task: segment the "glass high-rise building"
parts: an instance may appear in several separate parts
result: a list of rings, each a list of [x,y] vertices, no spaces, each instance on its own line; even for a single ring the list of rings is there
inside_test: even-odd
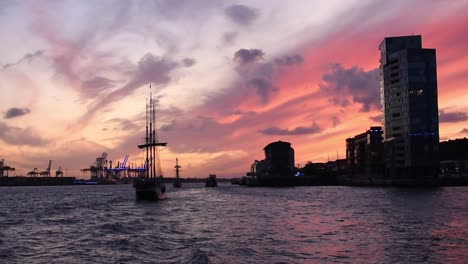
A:
[[[439,162],[439,131],[436,58],[436,50],[423,48],[421,36],[386,37],[379,46],[380,54],[380,83],[384,130],[383,132],[385,155],[385,171],[387,176],[396,177],[412,177],[433,176],[437,175]]]

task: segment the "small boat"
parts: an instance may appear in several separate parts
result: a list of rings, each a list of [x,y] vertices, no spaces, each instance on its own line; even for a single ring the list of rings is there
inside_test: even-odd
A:
[[[210,174],[207,178],[206,180],[205,187],[216,187],[219,185],[217,184],[216,175],[214,174]]]
[[[167,198],[165,194],[166,190],[161,171],[161,167],[157,147],[162,146],[166,146],[167,142],[159,142],[156,137],[155,125],[155,102],[150,92],[150,98],[149,103],[146,104],[146,131],[145,144],[139,145],[137,148],[144,149],[146,153],[145,172],[134,180],[133,186],[135,189],[137,200],[146,200],[155,201]],[[157,176],[159,172],[159,177]]]
[[[181,167],[178,163],[178,158],[176,158],[176,164],[174,168],[176,169],[176,178],[174,183],[173,184],[174,188],[180,188],[182,185],[181,180],[179,176],[179,170]]]

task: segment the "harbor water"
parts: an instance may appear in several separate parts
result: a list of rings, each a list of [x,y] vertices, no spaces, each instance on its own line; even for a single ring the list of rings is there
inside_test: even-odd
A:
[[[7,263],[365,263],[468,263],[468,187],[451,187],[424,189],[346,187],[250,188],[221,183],[219,188],[203,188],[204,184],[192,184],[184,183],[182,188],[174,189],[167,183],[168,199],[157,202],[136,202],[132,185],[5,187],[0,188],[0,263]]]

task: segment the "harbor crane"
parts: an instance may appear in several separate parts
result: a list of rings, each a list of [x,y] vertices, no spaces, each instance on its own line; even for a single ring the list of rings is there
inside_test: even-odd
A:
[[[63,177],[63,175],[64,175],[62,170],[60,165],[59,168],[56,170],[55,175],[57,177]]]
[[[39,173],[37,170],[39,169],[35,168],[34,169],[26,174],[29,176],[35,177],[40,174]]]
[[[90,172],[91,179],[103,178],[105,169],[104,166],[106,166],[108,153],[104,152],[103,152],[102,156],[97,158],[96,159],[95,163],[88,168],[82,169],[80,170],[83,172]]]
[[[51,176],[50,172],[51,168],[52,160],[49,160],[49,164],[45,171],[40,172],[39,174],[44,177],[49,177]]]
[[[4,177],[4,176],[8,177],[8,172],[11,171],[15,171],[15,168],[14,167],[6,166],[3,158],[0,162],[0,177]],[[4,174],[6,171],[6,175]]]

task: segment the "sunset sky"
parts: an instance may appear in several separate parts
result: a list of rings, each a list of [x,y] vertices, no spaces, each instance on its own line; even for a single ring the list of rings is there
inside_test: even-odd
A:
[[[143,142],[145,100],[149,95],[149,83],[157,102],[159,139],[169,143],[161,153],[165,175],[174,176],[175,157],[179,158],[183,177],[206,177],[210,172],[225,177],[245,175],[254,159],[264,159],[263,146],[278,140],[291,142],[296,154],[296,163],[302,166],[308,161],[316,162],[345,157],[345,139],[363,132],[371,126],[381,124],[378,73],[379,56],[378,45],[385,37],[418,34],[422,35],[423,47],[437,49],[440,126],[440,140],[468,137],[468,1],[406,1],[331,0],[327,1],[211,1],[206,0],[114,1],[28,1],[0,0],[0,158],[18,170],[12,174],[23,175],[34,168],[44,170],[51,159],[54,172],[60,166],[71,176],[84,177],[79,169],[89,167],[104,151],[109,153],[108,159],[115,163],[129,153],[129,162],[141,165],[143,155],[136,145]]]

